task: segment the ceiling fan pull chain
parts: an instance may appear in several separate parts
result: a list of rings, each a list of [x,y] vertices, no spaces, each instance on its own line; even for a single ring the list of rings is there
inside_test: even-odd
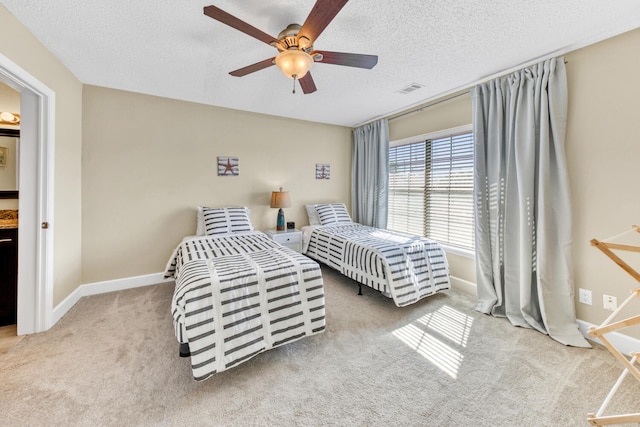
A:
[[[295,94],[295,83],[297,79],[297,75],[295,73],[293,76],[293,89],[292,93]]]

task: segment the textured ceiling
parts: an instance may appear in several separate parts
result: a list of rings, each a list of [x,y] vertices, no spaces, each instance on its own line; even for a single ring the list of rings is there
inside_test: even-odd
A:
[[[0,0],[3,5],[20,21],[84,83],[230,108],[345,126],[354,126],[436,98],[503,71],[542,57],[584,46],[640,26],[640,2],[636,0],[528,0],[350,0],[315,42],[315,49],[379,55],[378,65],[371,70],[317,63],[311,70],[318,92],[306,96],[299,89],[292,95],[292,82],[274,66],[241,78],[229,76],[228,72],[273,56],[278,52],[272,47],[203,15],[203,6],[213,4],[274,37],[290,23],[303,23],[316,0],[109,0]],[[425,86],[409,95],[397,92],[413,82]]]

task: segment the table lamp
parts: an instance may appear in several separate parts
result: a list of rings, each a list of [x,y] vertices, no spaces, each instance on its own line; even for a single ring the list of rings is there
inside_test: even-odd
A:
[[[277,224],[276,231],[285,231],[285,221],[283,208],[289,208],[291,205],[291,203],[288,191],[283,191],[282,187],[280,187],[279,191],[272,192],[271,199],[270,208],[279,208],[277,219]]]

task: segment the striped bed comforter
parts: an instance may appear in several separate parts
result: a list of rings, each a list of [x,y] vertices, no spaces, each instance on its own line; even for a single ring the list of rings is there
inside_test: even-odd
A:
[[[321,332],[325,329],[324,290],[320,267],[316,262],[271,240],[262,232],[219,236],[195,236],[186,238],[175,250],[167,265],[164,277],[174,277],[176,285],[172,303],[172,311],[176,336],[179,342],[189,344],[193,376],[199,381],[235,366],[266,350]]]
[[[332,267],[351,279],[380,291],[385,295],[392,298],[397,306],[405,306],[440,291],[450,289],[449,271],[445,253],[439,243],[425,238],[405,235],[387,230],[379,229],[355,223],[347,223],[310,227],[311,231],[305,254]]]

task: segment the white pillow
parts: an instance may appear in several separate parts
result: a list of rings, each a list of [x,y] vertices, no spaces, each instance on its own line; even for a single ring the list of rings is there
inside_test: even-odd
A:
[[[197,236],[201,236],[205,235],[204,220],[203,211],[203,207],[198,205],[197,210],[197,225],[196,234]]]
[[[307,204],[305,205],[310,225],[319,225],[321,224],[320,219],[316,211],[315,206],[317,205],[311,204]]]
[[[321,225],[324,225],[340,223],[351,223],[352,221],[346,208],[345,204],[341,203],[339,204],[319,204],[315,205],[315,209],[318,216],[320,220]]]
[[[254,230],[250,220],[250,210],[245,207],[230,207],[220,208],[198,207],[202,214],[204,235],[215,235],[242,232],[249,232]]]

